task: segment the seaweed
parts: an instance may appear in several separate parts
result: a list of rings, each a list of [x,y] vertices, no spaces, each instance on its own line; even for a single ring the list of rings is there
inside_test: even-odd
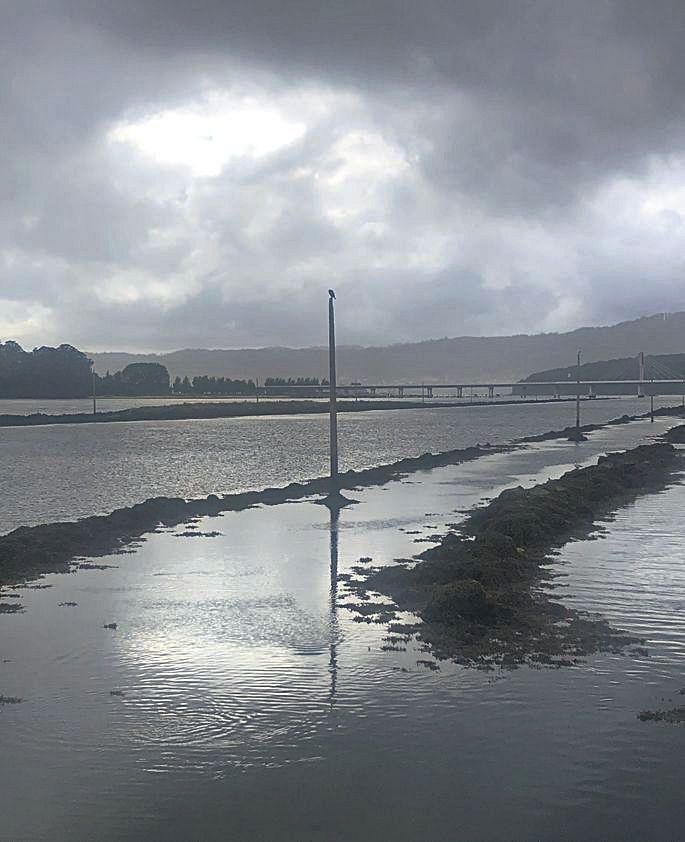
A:
[[[438,546],[424,551],[414,567],[399,565],[378,569],[360,586],[391,597],[398,609],[420,615],[419,637],[440,657],[449,657],[463,664],[513,666],[526,662],[533,665],[566,666],[597,650],[618,652],[643,641],[611,626],[606,620],[590,618],[555,601],[543,586],[550,575],[548,568],[551,553],[570,539],[587,537],[595,528],[596,519],[646,493],[664,489],[682,463],[682,456],[671,444],[662,442],[600,457],[595,465],[570,471],[561,477],[530,488],[517,487],[503,492],[486,506],[471,511],[458,534],[448,531]]]

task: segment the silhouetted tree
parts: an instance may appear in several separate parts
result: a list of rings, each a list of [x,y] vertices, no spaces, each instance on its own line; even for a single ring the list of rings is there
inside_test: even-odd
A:
[[[168,394],[170,390],[169,373],[165,366],[158,363],[133,363],[126,366],[121,373],[121,379],[126,395],[161,395]]]
[[[58,348],[46,347],[35,348],[32,352],[25,352],[18,343],[10,341],[0,345],[0,398],[76,398],[89,396],[91,388],[90,361],[87,356],[70,345],[62,344]]]

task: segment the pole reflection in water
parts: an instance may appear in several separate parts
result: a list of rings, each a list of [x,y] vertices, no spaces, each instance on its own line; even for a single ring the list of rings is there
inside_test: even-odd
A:
[[[338,560],[338,534],[340,509],[332,507],[330,511],[330,628],[330,655],[329,662],[330,684],[330,708],[332,709],[335,701],[337,674],[337,639],[338,635],[337,608]]]

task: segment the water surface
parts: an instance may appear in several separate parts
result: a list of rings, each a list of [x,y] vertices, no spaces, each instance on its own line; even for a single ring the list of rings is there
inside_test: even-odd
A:
[[[0,534],[20,526],[104,513],[160,495],[195,497],[263,488],[326,474],[328,462],[328,421],[326,415],[306,415],[175,421],[9,428],[0,430]],[[500,443],[574,423],[575,408],[572,402],[449,408],[397,409],[339,416],[341,469],[365,468],[419,454],[469,446],[479,442]],[[583,422],[602,422],[618,415],[642,413],[649,407],[645,400],[619,399],[583,402]]]
[[[342,511],[337,526],[325,508],[307,501],[202,519],[196,529],[222,533],[214,538],[180,537],[185,527],[151,536],[135,554],[103,559],[114,567],[46,577],[47,589],[21,591],[25,614],[0,617],[0,693],[25,698],[22,704],[1,707],[0,804],[3,833],[10,839],[229,839],[348,840],[357,838],[428,839],[673,839],[681,837],[681,773],[685,729],[637,721],[636,712],[675,695],[683,685],[685,570],[685,540],[680,525],[685,486],[649,496],[622,511],[602,540],[571,543],[558,559],[569,603],[603,613],[646,638],[650,657],[598,656],[576,669],[483,672],[442,663],[435,673],[417,662],[432,658],[410,641],[405,652],[383,651],[385,627],[355,622],[339,574],[348,572],[364,555],[381,565],[423,549],[426,540],[460,517],[460,511],[516,483],[530,484],[587,462],[608,449],[634,446],[667,425],[632,424],[595,433],[586,445],[552,442],[412,476],[409,480],[355,493],[360,504]]]

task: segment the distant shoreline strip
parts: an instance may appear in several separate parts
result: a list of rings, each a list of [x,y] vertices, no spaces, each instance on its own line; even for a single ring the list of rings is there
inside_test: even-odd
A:
[[[221,403],[187,403],[136,407],[120,410],[91,413],[76,413],[54,414],[39,413],[27,415],[9,414],[0,415],[0,427],[44,426],[48,425],[188,420],[224,419],[250,417],[323,414],[328,412],[328,401],[315,401],[286,400],[280,401]],[[538,399],[487,400],[455,402],[384,400],[338,400],[338,412],[360,412],[411,409],[442,408],[463,408],[496,405],[500,406],[539,403],[555,403],[575,401],[575,397],[567,398],[548,397]],[[601,397],[596,400],[611,399]]]

